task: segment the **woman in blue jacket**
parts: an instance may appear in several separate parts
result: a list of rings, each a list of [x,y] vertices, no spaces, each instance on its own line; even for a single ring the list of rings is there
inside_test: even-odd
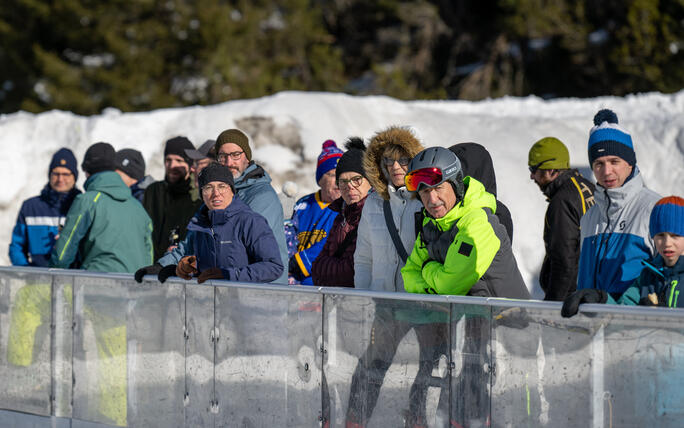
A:
[[[176,275],[187,280],[197,273],[199,284],[211,278],[248,282],[270,282],[278,278],[283,272],[283,266],[275,237],[265,218],[251,210],[244,202],[234,196],[234,186],[232,173],[228,167],[220,164],[213,164],[203,169],[198,179],[204,204],[191,220],[188,226],[186,256],[181,259],[175,269]]]

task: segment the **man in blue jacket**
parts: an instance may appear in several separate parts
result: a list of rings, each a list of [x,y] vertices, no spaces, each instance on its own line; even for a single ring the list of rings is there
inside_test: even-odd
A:
[[[283,211],[282,206],[275,191],[271,185],[271,178],[262,167],[252,161],[252,155],[248,136],[238,129],[230,129],[222,132],[217,138],[215,147],[218,162],[227,167],[231,171],[234,181],[235,195],[253,211],[266,219],[275,237],[283,266],[288,266],[288,256],[284,230]],[[167,252],[153,265],[144,267],[135,273],[135,281],[142,282],[143,275],[157,274],[159,281],[164,282],[173,271],[164,267],[176,265],[185,254],[185,248],[188,242],[181,242],[177,247]],[[287,269],[273,283],[287,284]]]
[[[48,172],[49,181],[39,195],[24,201],[20,210],[12,235],[9,251],[10,260],[13,265],[47,267],[52,249],[64,224],[67,213],[74,199],[81,192],[74,187],[78,176],[77,162],[72,151],[66,148],[62,148],[53,155]]]
[[[179,262],[175,269],[176,275],[187,280],[197,273],[199,284],[211,278],[250,282],[270,282],[278,278],[284,270],[280,254],[273,234],[264,217],[254,212],[244,203],[234,196],[234,188],[233,177],[229,168],[225,165],[212,164],[202,170],[197,179],[204,204],[190,222],[184,250],[186,255]]]
[[[636,157],[631,137],[626,131],[619,127],[617,115],[608,109],[598,112],[594,118],[595,126],[591,129],[588,147],[589,160],[597,182],[594,194],[595,203],[580,220],[581,241],[577,289],[593,289],[604,290],[617,299],[639,275],[642,269],[641,260],[649,259],[655,255],[654,243],[649,234],[649,217],[653,207],[661,196],[647,188],[636,164]]]

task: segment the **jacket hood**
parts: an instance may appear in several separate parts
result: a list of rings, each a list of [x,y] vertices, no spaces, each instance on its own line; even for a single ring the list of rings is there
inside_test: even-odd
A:
[[[382,157],[385,150],[388,146],[397,145],[403,148],[408,154],[410,159],[424,149],[420,142],[410,129],[398,127],[391,127],[386,130],[377,133],[371,140],[363,158],[363,164],[366,176],[372,186],[384,200],[389,200],[388,181],[384,172],[385,168],[382,164]]]
[[[234,183],[236,194],[239,189],[241,189],[248,187],[260,182],[270,184],[271,179],[267,172],[260,166],[253,162],[250,163],[250,164],[243,172],[239,177],[235,178]]]
[[[485,147],[479,144],[470,142],[453,145],[449,148],[460,160],[464,177],[469,176],[474,178],[484,185],[485,190],[495,196],[497,195],[497,189],[495,173],[491,156]]]
[[[125,185],[118,173],[111,171],[103,171],[90,176],[85,182],[84,187],[86,191],[99,192],[106,194],[116,201],[124,201],[133,197],[130,188]]]
[[[425,210],[426,220],[433,221],[443,230],[449,230],[457,221],[468,213],[472,211],[484,208],[489,208],[494,214],[496,210],[496,199],[493,194],[486,191],[483,184],[471,177],[465,177],[464,182],[466,187],[466,191],[463,200],[457,203],[444,217],[437,219],[432,218]]]

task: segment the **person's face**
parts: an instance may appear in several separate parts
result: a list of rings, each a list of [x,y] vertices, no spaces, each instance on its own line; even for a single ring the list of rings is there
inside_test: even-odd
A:
[[[70,191],[74,187],[75,183],[75,179],[74,175],[68,168],[64,167],[56,167],[51,170],[49,180],[49,184],[52,189],[58,192],[66,193]]]
[[[430,188],[424,188],[419,191],[420,198],[425,208],[431,216],[437,219],[445,216],[456,204],[456,196],[450,182],[443,182],[437,186]]]
[[[624,160],[617,156],[603,156],[593,160],[592,169],[598,184],[607,189],[617,188],[622,186],[632,171],[632,167]]]
[[[226,143],[221,146],[217,154],[218,161],[222,164],[230,168],[234,178],[239,177],[249,165],[249,161],[244,152],[237,144],[231,143]]]
[[[318,183],[321,189],[321,197],[322,201],[328,203],[338,199],[341,195],[340,189],[337,185],[336,180],[336,170],[332,169],[323,175],[320,179]]]
[[[175,183],[188,178],[190,171],[189,165],[180,155],[167,154],[164,161],[166,177],[170,183]]]
[[[666,266],[670,267],[675,265],[677,262],[679,257],[684,254],[684,236],[679,235],[667,232],[663,232],[655,235],[653,239],[658,253],[662,256]]]
[[[195,179],[195,183],[196,187],[199,187],[198,181],[199,173],[212,162],[212,158],[203,158],[205,159],[196,160],[193,162],[193,166],[191,167],[191,171],[194,175]]]
[[[392,156],[385,154],[382,160],[383,164],[387,170],[391,183],[398,188],[405,185],[404,178],[408,170],[408,164],[410,161],[409,157],[394,155]]]
[[[371,187],[367,179],[358,173],[356,172],[343,172],[340,176],[337,184],[340,190],[341,196],[345,202],[349,205],[356,203],[366,197]]]
[[[233,197],[233,193],[231,187],[226,183],[218,181],[212,181],[205,185],[201,190],[202,197],[205,204],[209,210],[217,210],[224,209],[231,204]]]
[[[555,170],[549,170],[537,169],[533,172],[530,172],[530,179],[534,181],[543,192],[544,188],[558,176],[558,172]]]

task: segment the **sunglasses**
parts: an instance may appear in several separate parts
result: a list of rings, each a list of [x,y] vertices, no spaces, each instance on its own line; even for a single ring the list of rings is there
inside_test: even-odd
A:
[[[383,157],[383,162],[385,166],[391,166],[396,162],[398,162],[400,166],[407,166],[409,163],[411,159],[407,157],[401,157],[397,159],[387,157]]]
[[[427,187],[433,187],[440,184],[443,180],[442,170],[435,167],[429,167],[416,170],[409,172],[405,177],[405,183],[407,191],[416,192],[422,184]]]
[[[531,166],[529,166],[529,169],[530,173],[534,174],[541,166],[543,164],[547,162],[553,161],[557,160],[555,158],[551,158],[543,161],[535,165]]]

